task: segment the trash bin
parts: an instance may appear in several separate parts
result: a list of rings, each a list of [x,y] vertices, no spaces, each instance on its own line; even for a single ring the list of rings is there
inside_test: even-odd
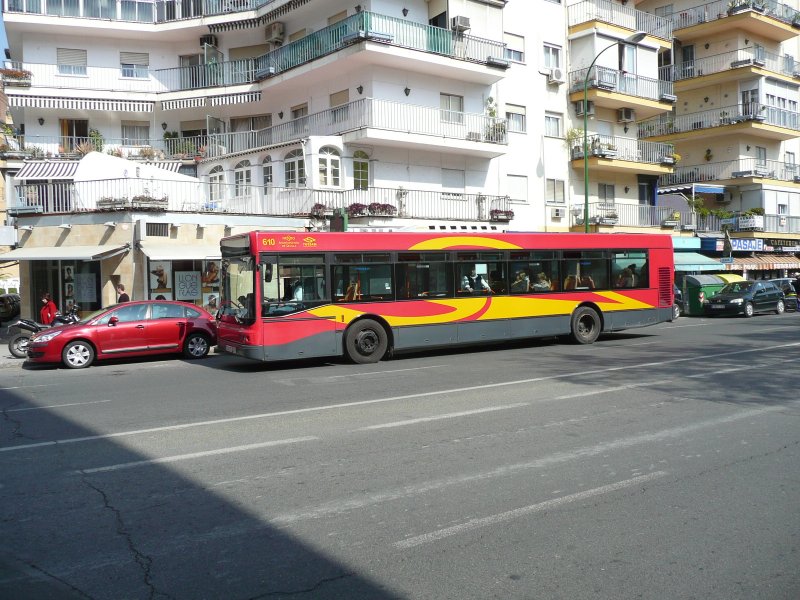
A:
[[[722,278],[715,275],[686,275],[684,279],[685,291],[684,299],[685,313],[690,316],[699,316],[704,314],[703,303],[700,298],[701,293],[705,299],[706,299],[721,289],[726,283]]]

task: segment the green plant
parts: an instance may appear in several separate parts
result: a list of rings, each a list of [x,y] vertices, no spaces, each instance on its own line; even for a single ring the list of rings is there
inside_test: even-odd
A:
[[[347,212],[350,217],[363,216],[367,214],[368,210],[367,205],[360,203],[351,203],[347,208]]]
[[[104,145],[104,138],[102,134],[99,130],[95,129],[90,129],[88,133],[91,143],[94,148],[97,152],[102,152]]]
[[[0,70],[0,75],[2,75],[4,79],[20,80],[29,79],[32,74],[30,71],[22,69],[4,68]]]
[[[721,219],[728,219],[734,216],[734,212],[724,209],[711,209],[710,214],[717,217]]]
[[[106,154],[113,156],[121,158],[123,157],[123,153],[121,149],[119,148],[111,148],[111,147],[106,150]]]
[[[81,156],[85,156],[91,152],[95,151],[95,146],[91,142],[87,141],[83,141],[75,146],[74,151]]]
[[[583,138],[583,130],[576,128],[571,128],[566,132],[565,137],[565,145],[569,148],[577,145],[576,143],[578,140]]]
[[[179,137],[179,133],[176,131],[164,131],[163,138],[165,140],[172,139],[176,139]]]
[[[152,147],[147,146],[140,148],[138,155],[142,158],[146,159],[151,160],[155,157],[155,151]]]

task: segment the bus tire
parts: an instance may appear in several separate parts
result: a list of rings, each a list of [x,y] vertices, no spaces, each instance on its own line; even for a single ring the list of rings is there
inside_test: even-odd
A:
[[[388,340],[386,332],[380,324],[370,319],[363,319],[355,323],[347,329],[345,340],[345,350],[348,357],[353,363],[364,364],[376,363],[381,360],[387,352]]]
[[[592,344],[598,339],[601,329],[601,322],[598,313],[593,309],[586,306],[581,306],[573,313],[571,321],[571,338],[573,342],[580,344]]]

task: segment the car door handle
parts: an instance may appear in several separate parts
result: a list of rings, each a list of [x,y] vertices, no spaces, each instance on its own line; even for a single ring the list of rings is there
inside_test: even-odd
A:
[[[135,327],[138,329],[144,329],[145,327],[144,325],[140,324]]]

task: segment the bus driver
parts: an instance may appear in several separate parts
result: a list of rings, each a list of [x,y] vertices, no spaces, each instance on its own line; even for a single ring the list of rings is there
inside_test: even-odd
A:
[[[491,293],[491,289],[487,281],[480,275],[476,274],[476,269],[473,264],[468,273],[463,276],[461,285],[462,291],[470,293]]]

